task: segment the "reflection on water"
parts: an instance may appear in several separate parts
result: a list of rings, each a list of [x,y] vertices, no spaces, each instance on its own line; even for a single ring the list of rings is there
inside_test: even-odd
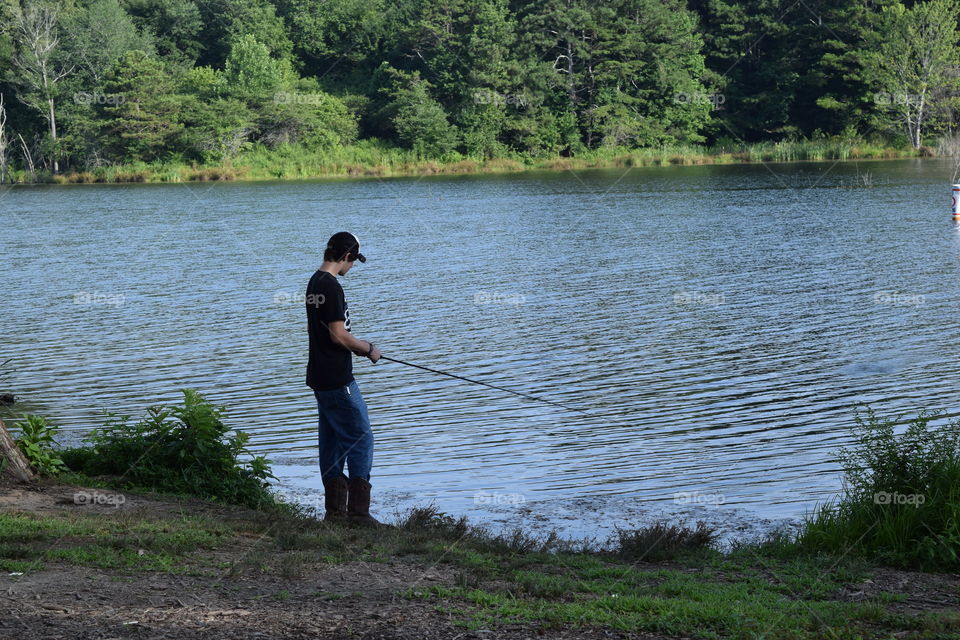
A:
[[[16,389],[76,436],[99,422],[101,408],[138,415],[148,404],[179,400],[179,388],[194,387],[227,409],[233,426],[251,431],[256,448],[269,453],[287,491],[309,501],[317,490],[315,404],[303,382],[307,343],[301,295],[331,232],[349,228],[361,237],[368,260],[343,279],[356,335],[374,340],[386,354],[586,409],[575,413],[394,364],[355,362],[376,434],[374,497],[400,507],[432,500],[445,511],[483,516],[547,513],[574,534],[603,524],[585,525],[586,513],[603,512],[605,524],[657,511],[740,510],[745,519],[795,517],[840,486],[831,452],[845,440],[858,402],[892,414],[938,407],[958,416],[957,279],[960,236],[948,213],[950,163],[912,160],[880,163],[658,168],[411,179],[246,184],[146,185],[20,188],[0,194],[5,311],[0,355],[14,357]],[[569,524],[562,513],[578,500],[587,504]],[[873,187],[853,187],[865,167],[871,172]]]

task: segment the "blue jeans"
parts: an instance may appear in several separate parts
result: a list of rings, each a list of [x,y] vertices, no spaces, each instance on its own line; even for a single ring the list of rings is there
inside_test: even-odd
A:
[[[318,402],[319,425],[319,459],[322,481],[343,475],[344,463],[348,465],[350,478],[362,478],[369,481],[372,466],[373,444],[373,435],[369,421],[367,408],[355,379],[348,385],[331,390],[313,391]]]

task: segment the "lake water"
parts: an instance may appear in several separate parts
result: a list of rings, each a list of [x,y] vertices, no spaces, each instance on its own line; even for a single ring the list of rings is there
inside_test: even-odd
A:
[[[644,168],[483,176],[225,184],[19,187],[0,192],[0,279],[4,289],[0,359],[13,358],[12,391],[67,431],[67,442],[100,422],[102,409],[139,416],[149,404],[178,401],[186,386],[227,407],[230,425],[249,431],[255,448],[270,455],[284,493],[323,507],[316,452],[316,404],[304,381],[307,341],[302,294],[330,233],[343,229],[357,233],[368,259],[343,278],[355,335],[375,341],[387,355],[533,394],[586,411],[573,412],[391,363],[355,360],[355,374],[368,404],[376,439],[373,476],[375,515],[432,502],[441,510],[498,526],[557,527],[567,536],[598,535],[663,516],[713,521],[730,534],[792,521],[841,488],[833,451],[848,440],[858,402],[887,415],[943,408],[951,418],[960,415],[960,230],[948,215],[952,161],[906,161]]]

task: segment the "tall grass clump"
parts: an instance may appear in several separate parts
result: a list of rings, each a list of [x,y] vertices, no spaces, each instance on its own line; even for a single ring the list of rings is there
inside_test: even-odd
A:
[[[809,550],[824,550],[843,553],[853,551],[892,565],[914,568],[947,570],[960,568],[960,420],[932,429],[930,423],[939,413],[922,412],[898,435],[896,427],[900,419],[881,419],[868,409],[866,420],[857,413],[853,446],[840,449],[838,459],[844,470],[844,488],[840,498],[818,506],[808,517],[798,539],[799,545]]]
[[[628,530],[617,529],[614,540],[614,554],[622,558],[636,561],[643,560],[652,561],[673,560],[683,554],[712,549],[718,538],[715,529],[699,520],[694,528],[679,524],[671,524],[661,520],[643,528]]]
[[[105,426],[94,430],[88,438],[92,446],[62,451],[63,460],[70,469],[91,476],[105,476],[109,483],[128,488],[145,488],[164,492],[192,495],[207,499],[259,508],[274,505],[275,501],[267,480],[273,477],[265,457],[252,455],[246,447],[249,437],[246,433],[231,430],[224,424],[225,408],[213,406],[194,390],[185,389],[183,406],[157,406],[148,408],[146,417],[135,423],[130,423],[129,417],[110,414]]]

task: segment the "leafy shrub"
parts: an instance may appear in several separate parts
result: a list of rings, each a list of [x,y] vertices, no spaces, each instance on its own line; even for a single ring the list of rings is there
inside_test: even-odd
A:
[[[60,428],[47,423],[45,418],[35,415],[26,415],[25,420],[14,425],[20,432],[20,437],[14,440],[33,468],[39,473],[45,475],[54,475],[66,469],[64,462],[54,448],[55,442],[54,437]]]
[[[78,447],[74,448],[67,448],[59,450],[59,455],[64,463],[66,470],[79,471],[85,468],[88,462],[96,457],[96,453],[91,447]]]
[[[885,562],[908,567],[949,569],[960,567],[960,421],[953,421],[937,429],[931,429],[929,423],[940,414],[921,412],[899,436],[894,428],[901,419],[880,419],[868,408],[866,421],[857,414],[854,430],[855,445],[839,450],[838,459],[844,469],[844,491],[839,500],[821,504],[807,520],[797,542],[810,549],[840,551],[857,550]]]
[[[232,158],[242,151],[250,147],[249,139],[255,128],[253,112],[249,110],[244,102],[234,99],[224,99],[204,100],[191,96],[184,98],[180,116],[185,126],[178,135],[178,143],[189,152],[190,157],[198,159],[203,162],[213,162],[220,163]]]
[[[357,121],[342,101],[335,97],[318,90],[310,93],[279,93],[278,97],[284,97],[289,102],[267,101],[258,107],[256,140],[271,148],[284,144],[301,144],[310,149],[332,149],[353,143],[357,135]]]
[[[129,487],[143,487],[255,507],[274,504],[267,480],[274,477],[264,456],[252,456],[246,445],[250,436],[240,431],[233,432],[224,424],[225,408],[213,406],[194,390],[183,390],[184,406],[161,406],[148,408],[146,417],[134,424],[129,424],[129,417],[111,414],[106,426],[93,431],[89,437],[92,447],[86,451],[74,450],[66,454],[71,469],[90,475],[120,476],[117,482]]]

